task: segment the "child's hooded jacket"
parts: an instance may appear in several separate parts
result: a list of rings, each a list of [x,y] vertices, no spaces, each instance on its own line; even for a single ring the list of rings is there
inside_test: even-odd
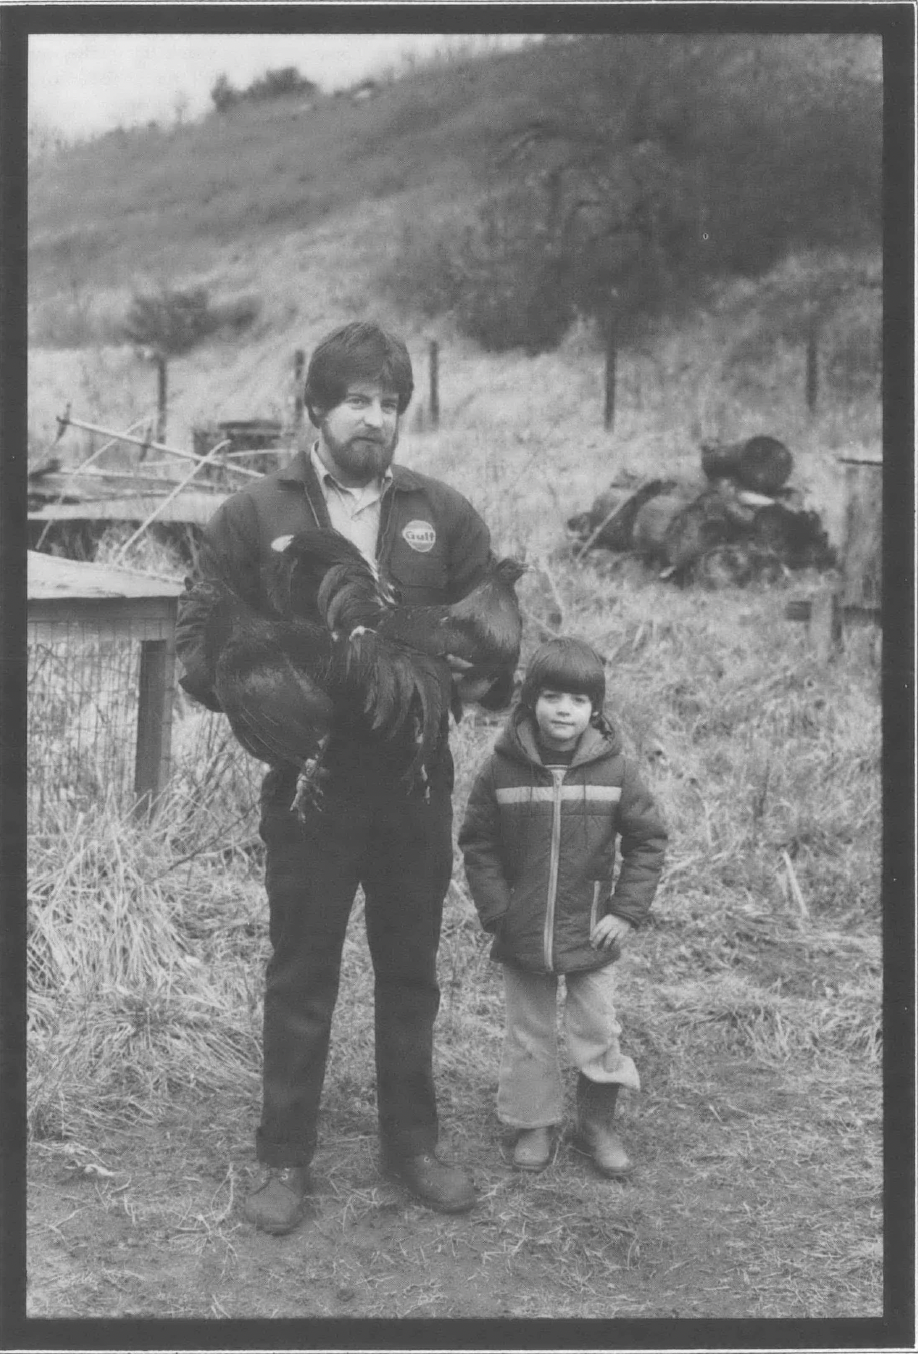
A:
[[[667,830],[633,760],[623,755],[619,738],[609,726],[587,727],[569,767],[553,771],[543,764],[537,748],[534,723],[526,708],[516,707],[474,783],[459,838],[472,897],[483,926],[496,934],[490,957],[536,972],[566,972],[604,967],[616,957],[616,952],[592,949],[588,939],[597,920],[609,911],[639,926],[649,911],[662,869]],[[621,867],[613,892],[612,884],[616,837],[620,837]]]

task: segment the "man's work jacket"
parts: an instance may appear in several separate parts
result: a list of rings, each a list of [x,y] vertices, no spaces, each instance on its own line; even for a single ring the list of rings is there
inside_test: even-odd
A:
[[[200,578],[222,580],[258,612],[270,614],[265,587],[266,571],[273,557],[271,542],[280,536],[331,525],[326,502],[306,449],[301,449],[287,465],[229,496],[209,522],[200,545],[194,579],[186,579],[186,592],[179,600],[175,648],[184,673],[179,682],[190,695],[212,709],[220,709],[211,687],[203,649],[204,607],[188,595],[187,589]],[[486,524],[464,496],[444,483],[402,466],[392,465],[392,480],[383,490],[376,560],[381,574],[396,586],[405,605],[450,604],[466,596],[481,581],[490,557],[490,537]]]

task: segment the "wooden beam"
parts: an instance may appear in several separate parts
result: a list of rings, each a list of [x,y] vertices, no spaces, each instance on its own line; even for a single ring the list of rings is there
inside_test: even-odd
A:
[[[125,638],[158,639],[169,635],[175,623],[178,595],[159,597],[53,597],[29,599],[27,613],[27,643],[55,643],[82,629],[89,634],[104,632],[107,637],[121,636]]]
[[[845,623],[849,621],[879,624],[881,620],[881,610],[876,607],[864,607],[852,605],[843,605],[839,608]],[[811,598],[797,598],[790,600],[786,603],[784,613],[785,619],[803,622],[809,622],[811,618],[813,609]]]
[[[156,441],[151,441],[71,418],[68,411],[64,416],[58,416],[59,434],[68,426],[117,438],[118,440],[172,455],[188,461],[199,462],[205,458],[194,453],[160,443]],[[263,477],[260,472],[233,464],[226,467],[248,478],[259,479]]]
[[[197,462],[185,478],[176,484],[172,490],[160,503],[156,505],[137,529],[120,548],[113,559],[113,564],[117,565],[122,561],[128,550],[159,515],[162,509],[177,497],[181,491],[185,489],[202,467],[213,462],[215,456],[231,443],[228,438],[216,444],[205,456]]]

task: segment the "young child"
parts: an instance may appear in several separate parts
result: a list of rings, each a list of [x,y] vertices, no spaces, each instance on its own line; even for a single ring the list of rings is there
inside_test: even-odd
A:
[[[605,677],[601,659],[586,642],[560,637],[541,646],[528,664],[519,701],[473,786],[459,838],[469,885],[483,927],[495,935],[491,957],[504,965],[506,1028],[497,1099],[498,1118],[518,1131],[512,1162],[519,1170],[540,1171],[550,1162],[554,1128],[562,1120],[563,1100],[556,1035],[557,975],[566,977],[565,1028],[570,1054],[578,1070],[576,1144],[605,1176],[625,1177],[633,1166],[612,1124],[619,1087],[640,1088],[637,1068],[619,1046],[620,1029],[613,1003],[613,964],[632,932],[648,914],[662,870],[667,831],[635,762],[622,754],[620,741],[604,717]],[[621,867],[613,892],[612,883],[616,836],[620,838]]]

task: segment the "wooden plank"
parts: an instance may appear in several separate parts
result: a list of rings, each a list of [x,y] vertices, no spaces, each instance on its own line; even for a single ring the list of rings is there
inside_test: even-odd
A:
[[[138,693],[138,713],[134,787],[136,798],[135,812],[148,816],[154,813],[169,776],[171,745],[171,718],[175,668],[174,632],[168,639],[142,641]]]
[[[867,608],[851,605],[846,605],[839,608],[845,625],[849,622],[878,622],[881,614],[879,608]],[[811,619],[813,607],[811,598],[796,598],[788,601],[785,606],[784,615],[786,619],[807,622]]]
[[[151,441],[115,431],[107,428],[69,417],[69,407],[64,417],[58,417],[57,421],[61,430],[70,425],[88,431],[98,433],[105,436],[114,436],[122,441],[140,446],[145,452],[149,449],[170,454],[189,461],[200,459],[195,453],[172,447],[156,441]],[[262,478],[261,473],[242,467],[232,466],[236,472],[249,478],[258,479]]]
[[[157,639],[167,635],[174,626],[177,607],[177,598],[59,598],[30,600],[27,613],[27,640],[28,644],[57,643],[81,630],[88,636],[98,634],[108,639],[118,636],[128,639]]]
[[[126,598],[169,598],[177,596],[182,590],[182,580],[164,578],[135,570],[96,562],[71,560],[30,550],[27,554],[27,588],[29,602],[59,598],[81,599]]]
[[[169,477],[142,470],[123,471],[92,467],[44,474],[38,484],[30,485],[28,491],[32,496],[44,495],[51,501],[64,494],[90,501],[97,498],[123,493],[124,485],[119,482],[126,481],[133,485],[138,493],[149,493],[169,490],[177,481]],[[176,469],[174,461],[169,468]]]
[[[67,520],[140,522],[162,501],[158,495],[137,495],[103,498],[68,504],[48,504],[28,511],[29,521],[62,521]],[[171,504],[161,507],[159,517],[162,522],[186,522],[202,526],[206,525],[229,495],[226,489],[199,485],[196,489],[183,491]],[[164,485],[164,492],[168,492],[168,485]]]

